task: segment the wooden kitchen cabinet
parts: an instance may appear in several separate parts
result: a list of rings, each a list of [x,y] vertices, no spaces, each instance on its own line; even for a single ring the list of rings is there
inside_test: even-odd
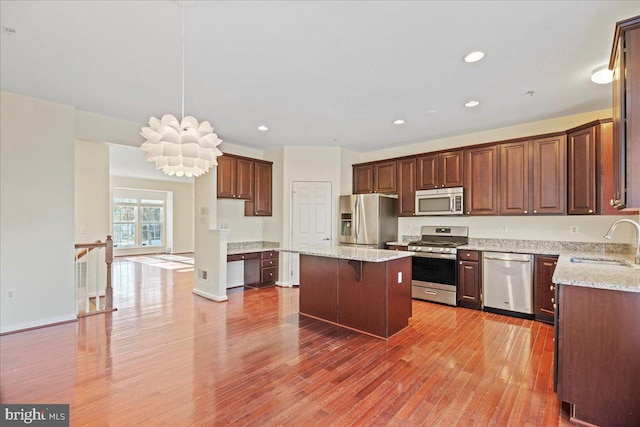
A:
[[[500,144],[500,212],[502,215],[527,214],[531,211],[530,206],[531,166],[531,145],[529,140]]]
[[[364,194],[373,193],[374,189],[373,184],[373,164],[365,164],[361,165],[353,165],[353,194]]]
[[[245,216],[272,216],[272,162],[270,162],[259,160],[254,160],[254,196],[252,200],[245,201]]]
[[[461,187],[464,185],[463,178],[463,150],[459,150],[450,152],[422,155],[417,157],[417,181],[416,186],[418,190],[422,190],[440,188]]]
[[[481,294],[481,289],[480,252],[478,251],[460,250],[458,253],[458,287],[457,298],[459,306],[473,309],[480,310],[482,305]]]
[[[562,214],[566,212],[566,135],[560,135],[537,139],[532,140],[533,162],[532,178],[533,180],[532,193],[533,191],[532,206],[533,214]]]
[[[614,179],[614,191],[613,197],[610,201],[613,206],[619,209],[630,208],[640,208],[640,54],[640,15],[635,17],[616,23],[613,46],[611,54],[609,68],[613,70],[613,137],[614,161],[613,165]]]
[[[593,214],[597,213],[597,170],[598,164],[597,153],[598,129],[595,125],[569,131],[567,137],[567,214]]]
[[[385,161],[355,165],[353,167],[353,194],[365,194],[372,193],[393,194],[397,193],[397,177],[396,160]]]
[[[254,161],[251,159],[229,155],[225,155],[218,157],[217,176],[217,198],[253,199],[254,177]]]
[[[534,268],[534,311],[535,319],[544,322],[554,324],[554,318],[555,286],[552,281],[553,274],[557,263],[557,256],[537,256],[536,254]]]
[[[415,202],[416,180],[416,159],[413,158],[398,160],[397,163],[397,176],[398,198],[398,216],[413,216],[415,213]]]
[[[556,344],[557,365],[556,370],[558,399],[572,406],[572,417],[582,425],[618,426],[640,426],[640,366],[637,361],[640,353],[640,293],[566,285],[558,285],[558,302]]]
[[[497,215],[499,211],[498,205],[499,201],[498,162],[499,151],[497,145],[492,145],[466,150],[465,153],[464,179],[465,183],[465,210],[467,215]]]

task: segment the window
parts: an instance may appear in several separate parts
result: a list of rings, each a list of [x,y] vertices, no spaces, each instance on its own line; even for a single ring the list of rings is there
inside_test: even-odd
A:
[[[114,247],[123,248],[129,248],[145,246],[162,246],[164,239],[164,200],[124,197],[114,197],[113,206],[113,233]]]

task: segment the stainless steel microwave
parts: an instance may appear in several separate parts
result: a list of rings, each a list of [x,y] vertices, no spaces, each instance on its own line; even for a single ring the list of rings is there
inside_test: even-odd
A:
[[[464,211],[463,200],[463,187],[456,187],[454,188],[446,188],[427,190],[420,190],[416,191],[415,210],[415,215],[463,215]]]

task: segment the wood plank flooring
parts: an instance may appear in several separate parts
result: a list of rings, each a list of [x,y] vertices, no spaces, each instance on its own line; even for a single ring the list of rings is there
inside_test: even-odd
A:
[[[570,426],[553,391],[553,328],[547,324],[413,300],[413,315],[408,328],[385,341],[298,315],[298,289],[274,288],[230,292],[227,303],[217,303],[192,295],[192,268],[186,265],[145,264],[128,259],[118,259],[114,264],[114,299],[118,312],[83,318],[77,322],[0,337],[0,402],[5,403],[70,403],[71,425],[151,426],[162,425],[340,426],[357,425],[423,426]]]

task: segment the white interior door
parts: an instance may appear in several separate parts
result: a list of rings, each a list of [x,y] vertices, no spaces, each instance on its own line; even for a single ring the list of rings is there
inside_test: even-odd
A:
[[[332,241],[332,189],[331,182],[321,182],[293,181],[292,186],[292,246],[318,244],[331,245]],[[292,253],[290,262],[291,270],[291,280],[293,285],[299,285],[299,256]]]

